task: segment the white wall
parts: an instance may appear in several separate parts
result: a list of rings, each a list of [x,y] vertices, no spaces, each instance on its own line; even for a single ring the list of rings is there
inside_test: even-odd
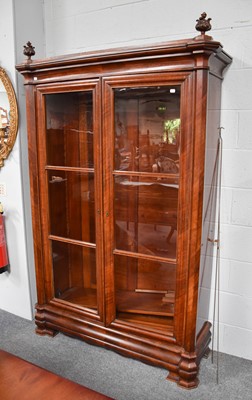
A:
[[[166,0],[44,0],[46,51],[47,56],[122,46],[144,44],[196,36],[194,25],[201,12],[206,11],[212,19],[213,28],[211,35],[223,44],[224,48],[233,58],[233,63],[225,75],[223,90],[221,124],[225,129],[223,133],[224,144],[222,192],[221,237],[220,323],[220,351],[250,359],[252,359],[252,216],[252,93],[251,89],[252,81],[252,4],[251,0],[207,0],[202,6],[202,1],[177,0],[173,5]],[[211,293],[213,299],[213,286],[204,285],[208,279],[204,279],[201,294],[201,304],[199,316],[204,308],[204,302]],[[212,319],[212,308],[208,319]]]
[[[19,110],[19,130],[16,142],[12,151],[0,172],[0,182],[6,183],[6,196],[0,196],[0,200],[5,208],[7,242],[10,262],[10,273],[5,272],[0,275],[0,308],[12,313],[28,319],[32,319],[36,294],[32,248],[32,244],[30,220],[29,183],[27,163],[27,153],[25,121],[23,86],[19,92],[17,76],[15,69],[16,59],[16,43],[21,47],[18,54],[22,54],[23,46],[29,38],[34,36],[35,29],[37,38],[43,22],[42,0],[10,1],[0,0],[0,64],[7,72],[11,80],[17,95]],[[33,16],[33,24],[31,24],[31,12]],[[17,2],[17,10],[14,6]],[[39,41],[43,43],[40,36]],[[24,40],[20,44],[19,40]]]
[[[1,196],[0,200],[4,206],[6,219],[6,231],[10,262],[11,266],[11,273],[4,273],[0,275],[0,308],[14,313],[27,318],[31,318],[31,305],[28,274],[24,221],[20,160],[20,136],[18,136],[12,152],[6,161],[4,166],[0,171],[0,181],[6,184],[6,196]],[[8,2],[0,0],[0,41],[1,45],[0,60],[1,65],[7,72],[11,79],[13,85],[16,90],[15,59],[15,47],[14,32],[13,11],[12,2]]]

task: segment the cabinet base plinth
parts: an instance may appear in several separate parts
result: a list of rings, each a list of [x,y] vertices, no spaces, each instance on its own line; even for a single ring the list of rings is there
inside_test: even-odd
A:
[[[166,379],[171,381],[177,383],[177,385],[185,389],[189,389],[188,390],[197,388],[199,383],[199,382],[198,378],[194,376],[194,377],[192,380],[189,375],[187,378],[189,380],[184,379],[180,379],[179,374],[178,374],[171,372],[170,372],[167,377]]]
[[[169,373],[166,379],[171,381],[174,382],[178,383],[179,377],[177,373],[175,372],[169,372]]]
[[[40,307],[42,306],[37,305],[36,307],[37,311],[35,317],[35,321],[36,325],[37,325],[35,330],[36,334],[43,336],[45,336],[45,335],[53,337],[57,335],[59,331],[59,330],[49,328],[47,325],[46,316],[45,318],[44,308]]]
[[[98,345],[115,351],[127,357],[134,358],[149,364],[167,369],[169,372],[167,379],[174,382],[179,386],[186,389],[192,389],[197,387],[199,383],[198,376],[200,360],[209,352],[209,343],[211,339],[211,334],[210,332],[211,324],[207,321],[203,326],[197,337],[195,351],[191,352],[187,352],[173,340],[167,336],[160,337],[159,347],[157,347],[156,341],[152,339],[153,335],[147,332],[139,331],[137,336],[134,331],[129,334],[129,327],[120,324],[119,321],[112,323],[109,327],[105,327],[102,323],[89,320],[86,321],[76,317],[75,313],[66,311],[64,316],[61,315],[61,310],[56,307],[49,305],[37,306],[37,311],[35,320],[37,325],[36,333],[40,335],[45,335],[54,336],[59,332],[75,337],[94,345]]]
[[[186,389],[192,389],[197,388],[199,382],[198,377],[199,368],[199,364],[202,358],[207,358],[210,352],[209,344],[211,339],[211,333],[210,331],[211,327],[211,323],[205,322],[197,337],[196,347],[195,352],[189,353],[185,352],[181,354],[181,358],[179,363],[177,372],[170,372],[166,379],[176,382],[178,386],[180,386]]]
[[[191,353],[183,353],[181,356],[181,360],[178,366],[178,372],[170,372],[166,379],[176,382],[178,386],[180,386],[186,389],[193,389],[197,387],[199,383],[199,381],[197,377],[199,368],[197,364],[196,363],[196,355],[195,353],[189,354]]]
[[[48,336],[54,337],[55,336],[58,334],[58,331],[53,330],[45,328],[41,329],[42,328],[36,328],[35,330],[36,334],[43,336],[47,335]]]

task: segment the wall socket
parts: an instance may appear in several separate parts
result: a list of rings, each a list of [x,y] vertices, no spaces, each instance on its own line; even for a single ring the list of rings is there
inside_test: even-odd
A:
[[[0,182],[0,196],[6,196],[6,184],[2,182]]]

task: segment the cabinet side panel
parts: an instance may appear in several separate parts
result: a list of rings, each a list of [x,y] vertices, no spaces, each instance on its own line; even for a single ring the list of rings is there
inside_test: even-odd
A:
[[[193,125],[194,127],[192,156],[193,158],[193,172],[191,194],[191,205],[190,228],[189,253],[187,277],[187,298],[185,322],[185,326],[184,347],[187,352],[195,352],[196,332],[196,323],[197,307],[198,293],[199,271],[201,243],[202,209],[204,178],[205,146],[206,124],[207,90],[208,74],[208,70],[197,70],[195,73],[195,104]]]
[[[26,98],[27,120],[28,145],[29,153],[30,190],[31,198],[33,228],[34,251],[36,275],[38,303],[42,305],[45,301],[44,280],[43,269],[40,267],[43,265],[42,242],[41,231],[40,208],[39,184],[38,177],[37,143],[36,134],[36,120],[35,97],[35,91],[34,86],[28,85],[26,87]]]
[[[217,186],[217,177],[218,145],[220,122],[221,85],[223,80],[213,75],[209,74],[209,87],[208,94],[207,117],[206,151],[205,164],[204,196],[203,201],[202,241],[201,250],[200,278],[199,287],[199,302],[198,311],[197,332],[201,329],[202,323],[208,319],[210,310],[212,280],[213,276],[212,272],[214,267],[216,245],[212,241],[216,239],[217,229],[217,205],[218,199]]]

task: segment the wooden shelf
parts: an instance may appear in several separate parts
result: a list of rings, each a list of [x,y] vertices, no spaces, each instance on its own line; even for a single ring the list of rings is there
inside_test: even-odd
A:
[[[116,294],[116,301],[117,311],[119,312],[137,314],[155,316],[174,316],[174,303],[168,303],[163,301],[164,293],[147,293],[128,291],[118,291]]]
[[[121,313],[117,313],[117,318],[120,323],[133,325],[136,328],[148,330],[154,332],[159,332],[166,335],[172,335],[174,328],[174,321],[173,317],[155,316],[145,315],[126,313]]]
[[[96,289],[92,289],[79,287],[75,287],[67,290],[59,296],[56,296],[59,298],[68,302],[80,305],[81,306],[92,309],[97,309],[97,294]]]

